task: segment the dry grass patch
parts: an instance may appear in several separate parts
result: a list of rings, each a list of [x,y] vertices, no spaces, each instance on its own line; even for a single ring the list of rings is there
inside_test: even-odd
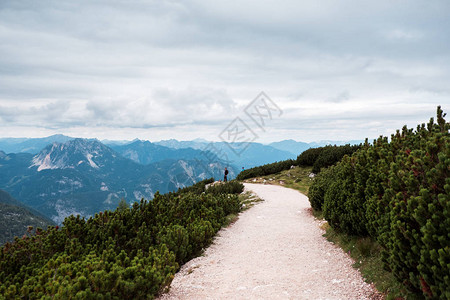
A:
[[[298,190],[304,194],[307,195],[309,187],[312,183],[313,179],[308,176],[311,174],[312,167],[305,167],[295,166],[294,168],[287,170],[282,171],[278,173],[268,175],[244,180],[244,182],[250,183],[269,184],[279,185]]]

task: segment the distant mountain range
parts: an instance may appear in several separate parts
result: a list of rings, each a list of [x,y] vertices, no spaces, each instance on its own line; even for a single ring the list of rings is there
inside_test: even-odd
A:
[[[296,157],[306,149],[327,144],[343,144],[343,142],[324,141],[317,143],[307,143],[288,140],[269,144],[251,143],[236,151],[235,145],[222,142],[211,142],[200,139],[189,141],[167,140],[154,143],[147,141],[135,140],[130,142],[122,141],[107,141],[101,142],[95,139],[79,139],[61,135],[56,135],[45,138],[20,139],[14,138],[0,138],[0,187],[25,204],[37,210],[58,224],[69,214],[77,214],[88,216],[107,209],[115,209],[121,198],[125,198],[130,203],[138,201],[142,198],[151,199],[156,191],[163,193],[175,190],[206,178],[222,179],[224,167],[228,167],[230,171],[229,178],[234,178],[242,167],[247,168]]]
[[[220,149],[226,150],[228,154],[234,154],[226,142],[211,142],[204,139],[197,139],[190,141],[180,141],[173,139],[156,142],[142,141],[137,139],[132,141],[118,140],[103,140],[102,143],[112,148],[120,153],[123,153],[131,148],[136,153],[140,152],[140,155],[147,156],[147,153],[142,153],[142,150],[151,152],[155,158],[150,158],[150,161],[158,161],[160,156],[174,156],[179,157],[175,151],[168,155],[157,152],[161,150],[176,149],[186,149],[190,148],[198,150],[204,150],[207,146],[212,144]],[[45,147],[53,143],[64,143],[75,138],[63,135],[53,135],[45,138],[0,138],[0,150],[6,153],[26,153],[37,154]],[[281,159],[282,156],[288,153],[292,156],[297,156],[307,149],[313,147],[319,147],[329,145],[357,144],[365,142],[362,140],[340,141],[326,140],[308,143],[290,139],[271,143],[266,145],[258,143],[250,143],[260,150],[266,150],[273,151],[273,148],[282,151],[279,157],[271,158],[267,161],[267,159],[261,159],[268,163]],[[245,161],[251,154],[241,153],[242,158],[232,160],[239,162]],[[133,157],[134,153],[128,153],[129,158]],[[157,145],[167,147],[158,149]],[[261,146],[269,147],[271,148],[261,148]],[[186,152],[187,155],[194,154]]]
[[[201,160],[206,158],[204,156],[209,154],[204,154],[201,150],[190,148],[184,148],[176,149],[163,146],[147,141],[136,140],[131,143],[126,144],[122,145],[113,144],[109,146],[124,157],[141,164],[147,165],[153,163],[167,159],[178,159],[182,158],[188,160],[197,159]]]
[[[32,226],[35,228],[39,227],[45,230],[50,225],[54,225],[53,222],[36,211],[26,206],[22,203],[15,199],[5,191],[0,190],[0,246],[9,241],[13,241],[15,236],[21,237],[26,233],[28,226]]]
[[[178,158],[164,159],[145,165],[124,157],[117,152],[96,140],[76,139],[63,143],[52,143],[35,155],[27,153],[7,154],[0,151],[0,187],[18,199],[49,217],[56,223],[60,223],[67,215],[76,214],[87,216],[106,209],[115,209],[121,198],[125,198],[130,203],[144,198],[151,199],[156,191],[163,193],[176,190],[180,188],[209,177],[221,178],[225,164],[218,159],[211,162],[206,162],[199,159],[184,159]],[[235,177],[237,171],[230,166],[230,177]],[[137,144],[129,144],[135,148]]]
[[[250,168],[256,166],[287,159],[294,158],[298,155],[292,152],[275,148],[269,145],[265,145],[258,143],[249,143],[248,145],[244,144],[236,149],[235,145],[224,142],[212,142],[195,140],[193,141],[179,141],[172,139],[156,142],[155,144],[175,149],[192,148],[202,150],[207,150],[215,154],[219,157],[238,167]]]
[[[0,138],[0,150],[6,153],[27,153],[36,154],[40,152],[43,148],[55,142],[62,143],[66,142],[73,139],[73,138],[63,135],[53,135],[48,137],[42,138]]]
[[[282,140],[284,141],[270,143],[269,146],[270,146],[276,149],[289,152],[293,154],[299,155],[300,154],[304,151],[312,147],[309,143],[302,142],[298,142],[291,139],[289,140]]]
[[[252,167],[287,159],[295,158],[304,151],[308,149],[328,145],[358,144],[365,141],[356,141],[356,140],[347,142],[343,141],[324,141],[308,143],[291,140],[285,140],[278,142],[271,143],[267,145],[259,143],[250,143],[246,149],[241,152],[233,150],[234,146],[224,142],[210,142],[199,139],[191,141],[180,141],[173,139],[155,142],[155,144],[174,149],[182,149],[186,148],[215,150],[211,152],[218,154],[219,158],[221,154],[228,158],[230,162],[239,167],[251,168]]]

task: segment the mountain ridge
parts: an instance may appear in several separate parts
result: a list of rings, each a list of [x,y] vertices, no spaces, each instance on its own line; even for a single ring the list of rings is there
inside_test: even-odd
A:
[[[56,134],[51,136],[40,138],[0,138],[0,151],[7,153],[18,153],[23,152],[35,154],[39,153],[46,146],[55,142],[63,143],[77,138],[60,134]],[[123,147],[138,142],[148,142],[154,145],[158,145],[173,149],[191,148],[199,150],[203,150],[209,144],[217,145],[221,143],[228,144],[225,142],[209,141],[200,137],[190,141],[184,141],[175,139],[171,139],[156,141],[142,140],[137,138],[132,140],[101,140],[100,142],[105,145],[114,149],[119,147]],[[324,140],[309,142],[296,141],[292,139],[286,139],[280,141],[272,142],[267,144],[255,143],[250,144],[255,144],[269,146],[282,151],[287,151],[294,155],[299,155],[298,151],[303,151],[310,147],[318,147],[328,145],[358,144],[365,142],[362,140],[337,141],[333,140]]]
[[[61,222],[67,215],[76,214],[87,216],[106,209],[115,209],[121,198],[126,198],[128,204],[143,198],[152,199],[157,190],[163,193],[187,186],[193,183],[210,177],[221,178],[225,164],[219,160],[211,162],[192,159],[166,159],[146,165],[140,164],[122,156],[109,147],[96,140],[74,139],[63,143],[54,143],[46,147],[39,153],[34,155],[26,153],[10,154],[6,155],[3,151],[0,157],[0,188],[4,189],[26,204],[48,216],[57,223]],[[230,167],[230,178],[236,176],[237,171],[234,167]]]
[[[200,159],[206,154],[202,151],[197,149],[189,148],[183,148],[177,149],[171,148],[153,143],[149,141],[138,140],[127,144],[121,145],[112,145],[111,148],[116,151],[123,156],[136,162],[145,165],[167,159]]]
[[[40,227],[44,229],[50,225],[55,225],[52,221],[14,198],[8,193],[0,189],[0,245],[5,244],[3,243],[13,241],[15,236],[21,236],[26,233],[28,226],[32,226],[35,228]]]
[[[66,142],[75,138],[60,134],[56,134],[47,137],[39,138],[0,138],[0,149],[6,153],[28,153],[35,154],[40,152],[46,146],[55,142]]]
[[[259,143],[250,143],[246,144],[221,142],[208,142],[208,143],[196,141],[179,141],[175,139],[168,140],[164,140],[154,143],[156,144],[176,149],[191,148],[210,152],[214,154],[218,157],[226,161],[239,167],[250,168],[256,166],[287,159],[294,158],[298,155],[284,150],[277,149],[273,147]]]

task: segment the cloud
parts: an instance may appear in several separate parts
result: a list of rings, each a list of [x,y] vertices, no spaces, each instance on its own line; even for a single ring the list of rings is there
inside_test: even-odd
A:
[[[450,38],[445,29],[450,27],[450,3],[444,0],[429,2],[418,0],[405,2],[355,1],[286,1],[241,1],[213,2],[196,0],[178,1],[76,1],[42,1],[38,3],[31,1],[1,1],[0,6],[0,117],[0,135],[28,136],[38,126],[43,134],[58,132],[111,138],[146,134],[150,130],[154,136],[169,138],[191,136],[213,138],[235,117],[242,116],[244,107],[263,89],[286,113],[264,135],[269,139],[310,136],[313,130],[319,139],[325,139],[327,134],[334,136],[364,136],[369,123],[374,130],[387,131],[387,123],[397,124],[414,119],[427,119],[439,104],[449,104]]]
[[[423,33],[419,31],[412,31],[397,29],[396,29],[387,33],[387,37],[393,40],[408,41],[406,42],[413,41],[419,41],[422,37],[423,39]]]

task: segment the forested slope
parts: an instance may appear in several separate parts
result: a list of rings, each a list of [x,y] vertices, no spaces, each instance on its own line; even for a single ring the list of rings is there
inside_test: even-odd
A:
[[[52,221],[46,218],[30,208],[26,207],[18,201],[10,196],[7,192],[0,190],[0,245],[2,245],[8,241],[13,241],[15,236],[21,236],[26,233],[28,225],[45,228],[49,225],[55,225]]]

